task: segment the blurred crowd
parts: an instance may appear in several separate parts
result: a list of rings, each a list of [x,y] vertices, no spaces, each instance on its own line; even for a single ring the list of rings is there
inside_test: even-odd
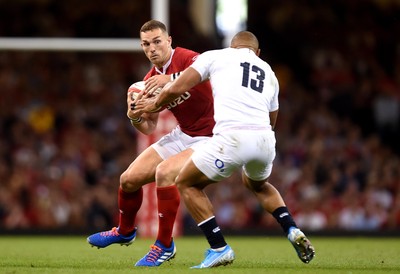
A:
[[[0,124],[0,214],[1,226],[8,229],[40,227],[51,228],[68,226],[76,228],[90,226],[112,225],[116,210],[116,196],[120,174],[136,156],[136,133],[126,117],[126,91],[131,83],[141,79],[143,74],[148,68],[148,63],[141,54],[123,53],[76,53],[2,52],[0,56],[0,84],[2,88],[0,106],[1,119]]]
[[[277,140],[277,154],[270,182],[278,188],[299,225],[305,230],[316,231],[338,230],[375,231],[400,229],[400,38],[395,34],[400,32],[400,4],[395,1],[363,1],[363,5],[342,1],[285,1],[285,6],[278,1],[250,1],[249,29],[255,32],[260,39],[263,56],[275,70],[281,85],[280,110],[276,132]],[[137,155],[135,130],[126,118],[126,91],[130,84],[141,79],[150,66],[142,53],[38,52],[3,51],[0,57],[0,229],[8,231],[19,229],[106,229],[115,225],[117,216],[117,192],[120,174]],[[278,229],[276,221],[262,210],[253,196],[241,185],[240,176],[236,175],[208,189],[221,225],[236,230],[256,228],[265,229]],[[141,18],[132,31],[120,17],[117,8],[101,9],[103,0],[97,7],[77,9],[62,22],[69,34],[80,36],[72,31],[78,26],[81,31],[88,31],[92,37],[96,37],[96,26],[85,26],[84,21],[97,22],[96,16],[107,17],[108,27],[122,33],[127,37],[135,36],[140,26],[148,18]],[[33,36],[42,36],[50,28],[50,33],[59,34],[57,25],[48,22],[65,15],[60,1],[39,1],[35,9],[40,10],[40,19],[32,15],[9,25],[17,36],[26,32]],[[171,25],[174,44],[203,51],[215,43],[216,38],[194,48],[193,34],[177,25]],[[142,1],[116,1],[112,6],[125,4],[127,11],[135,9],[133,3]],[[14,1],[8,9],[7,18],[18,10]],[[10,36],[11,31],[0,24],[0,35]],[[185,1],[175,0],[179,13],[183,10]],[[91,11],[91,16],[85,19],[82,10]]]

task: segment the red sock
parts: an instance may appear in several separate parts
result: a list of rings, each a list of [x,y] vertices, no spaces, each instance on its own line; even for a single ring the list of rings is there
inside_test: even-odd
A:
[[[123,235],[128,235],[134,231],[135,227],[135,221],[137,213],[141,206],[143,198],[143,190],[141,187],[138,191],[131,193],[124,192],[121,188],[119,188],[118,197],[118,204],[120,213],[119,214],[119,227],[118,232]]]
[[[157,187],[158,210],[159,214],[158,215],[159,227],[157,239],[159,241],[166,247],[170,247],[172,236],[173,228],[179,206],[180,202],[180,197],[178,189],[175,185],[172,185],[167,187]]]

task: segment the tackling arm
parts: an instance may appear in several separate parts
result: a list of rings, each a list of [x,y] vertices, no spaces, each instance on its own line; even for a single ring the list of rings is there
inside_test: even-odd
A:
[[[156,98],[154,105],[157,108],[171,102],[185,92],[190,89],[194,86],[201,82],[201,77],[199,73],[194,69],[192,67],[188,67],[175,81],[171,82],[164,86],[164,87],[160,93]]]
[[[194,68],[188,67],[175,81],[167,83],[163,88],[158,95],[150,97],[147,94],[137,101],[135,108],[135,112],[146,113],[150,113],[171,102],[185,92],[190,89],[197,84],[201,82],[201,76]]]

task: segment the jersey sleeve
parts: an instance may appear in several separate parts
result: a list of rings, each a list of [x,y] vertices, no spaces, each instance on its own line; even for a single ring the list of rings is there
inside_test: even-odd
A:
[[[210,74],[210,68],[211,64],[212,56],[214,53],[214,51],[207,51],[209,52],[205,52],[199,55],[191,66],[194,69],[200,74],[201,78],[202,82],[203,81],[209,78]]]

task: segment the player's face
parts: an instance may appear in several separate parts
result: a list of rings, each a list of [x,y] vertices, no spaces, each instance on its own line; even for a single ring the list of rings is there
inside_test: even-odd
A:
[[[159,68],[166,64],[169,59],[171,55],[171,37],[164,32],[160,29],[156,29],[140,33],[141,39],[141,45],[143,50],[145,54],[152,64],[153,64]]]

